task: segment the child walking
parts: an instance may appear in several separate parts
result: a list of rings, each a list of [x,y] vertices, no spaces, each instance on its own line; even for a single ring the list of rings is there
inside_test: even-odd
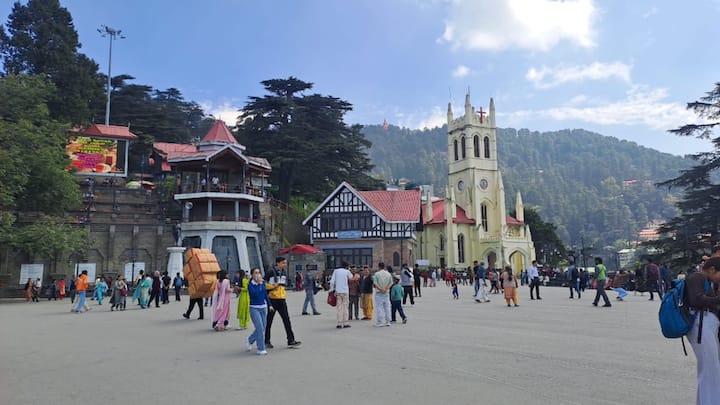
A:
[[[402,299],[404,291],[401,285],[399,285],[400,276],[395,276],[393,280],[393,285],[390,291],[391,313],[391,322],[396,322],[396,312],[399,312],[400,316],[402,320],[403,324],[407,323],[407,318],[403,310],[402,303]]]
[[[457,284],[454,278],[451,280],[452,291],[453,299],[457,300],[459,299],[459,295],[458,288]]]

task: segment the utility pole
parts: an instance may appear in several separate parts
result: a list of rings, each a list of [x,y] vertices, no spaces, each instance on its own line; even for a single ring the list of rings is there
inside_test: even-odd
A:
[[[106,90],[107,94],[106,108],[105,117],[105,125],[109,125],[110,110],[111,74],[112,52],[112,46],[113,40],[119,38],[124,40],[125,36],[121,35],[121,30],[117,30],[101,24],[101,28],[96,30],[101,34],[102,37],[109,37],[109,61],[108,65],[107,86]]]

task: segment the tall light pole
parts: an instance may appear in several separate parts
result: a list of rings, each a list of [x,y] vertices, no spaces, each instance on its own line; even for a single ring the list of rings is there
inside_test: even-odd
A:
[[[101,35],[103,37],[109,37],[109,61],[108,65],[107,86],[106,90],[107,92],[107,96],[105,118],[105,125],[109,125],[110,109],[111,74],[112,52],[112,46],[113,40],[119,38],[121,39],[126,38],[121,34],[121,30],[117,30],[101,24],[101,28],[97,30]]]

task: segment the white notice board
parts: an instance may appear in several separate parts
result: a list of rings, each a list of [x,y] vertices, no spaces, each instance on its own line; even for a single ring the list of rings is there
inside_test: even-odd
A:
[[[20,275],[19,284],[23,285],[27,282],[28,278],[35,280],[39,277],[42,281],[43,279],[44,264],[21,264],[21,268]]]
[[[87,271],[88,283],[93,284],[95,283],[96,275],[96,263],[77,263],[76,265],[75,274],[79,275],[85,270]]]
[[[124,272],[125,277],[127,282],[133,282],[135,277],[139,274],[140,270],[144,272],[145,268],[145,262],[134,262],[134,275],[133,272],[133,263],[131,262],[129,263],[125,263]]]

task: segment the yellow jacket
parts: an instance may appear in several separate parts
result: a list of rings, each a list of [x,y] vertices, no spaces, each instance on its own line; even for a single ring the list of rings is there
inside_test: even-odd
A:
[[[287,278],[286,274],[282,272],[275,268],[266,272],[266,289],[268,293],[268,297],[271,299],[286,299],[286,295],[285,286],[279,282],[286,282]],[[278,279],[285,279],[283,280]]]

